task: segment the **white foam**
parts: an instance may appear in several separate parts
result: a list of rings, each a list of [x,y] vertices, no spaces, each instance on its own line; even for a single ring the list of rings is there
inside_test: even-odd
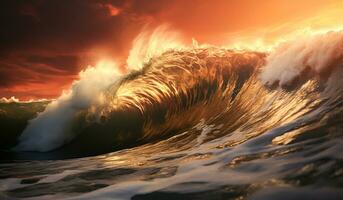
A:
[[[322,34],[310,35],[301,37],[294,40],[283,43],[276,47],[267,58],[267,63],[260,76],[261,79],[264,84],[271,85],[277,83],[281,86],[285,86],[291,83],[294,79],[299,78],[306,69],[310,69],[312,74],[319,75],[330,67],[343,59],[343,31],[332,31]],[[341,63],[338,67],[343,67]]]
[[[0,99],[0,103],[11,103],[15,102],[15,103],[19,102],[19,99],[13,96],[9,98],[3,97]]]
[[[183,43],[181,42],[182,40],[181,34],[175,31],[168,30],[168,25],[162,25],[151,31],[143,31],[134,39],[133,44],[128,56],[127,60],[127,64],[129,71],[140,70],[143,66],[143,64],[149,61],[153,57],[158,56],[167,51],[171,49],[181,49],[185,47]]]
[[[58,174],[56,174],[50,175],[38,181],[38,183],[53,183],[58,181],[70,175],[76,174],[82,172],[79,170],[66,170]]]
[[[98,63],[95,67],[90,67],[85,70],[80,72],[80,80],[74,82],[69,91],[63,93],[59,98],[48,105],[45,110],[34,119],[29,122],[29,124],[22,134],[19,139],[19,144],[13,149],[19,151],[38,151],[43,152],[55,149],[56,148],[71,140],[75,135],[71,129],[72,129],[71,125],[74,117],[77,112],[89,108],[91,105],[100,103],[102,91],[109,86],[119,80],[122,76],[118,71],[114,63],[106,61],[103,61]]]

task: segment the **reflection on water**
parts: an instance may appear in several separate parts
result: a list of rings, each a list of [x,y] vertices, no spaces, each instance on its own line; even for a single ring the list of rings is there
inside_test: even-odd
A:
[[[140,125],[143,141],[140,145],[97,156],[61,160],[29,161],[16,161],[0,164],[0,198],[24,198],[29,197],[47,199],[176,199],[283,199],[282,193],[291,198],[300,198],[325,197],[333,199],[343,196],[342,188],[343,184],[343,139],[341,135],[343,128],[343,117],[341,77],[333,84],[327,83],[324,88],[318,80],[309,80],[299,87],[290,91],[267,88],[259,82],[257,76],[258,70],[245,73],[235,71],[231,62],[225,60],[226,56],[235,58],[237,62],[235,66],[246,67],[247,63],[260,59],[258,55],[252,54],[241,57],[237,54],[222,55],[212,54],[199,58],[204,52],[176,55],[172,52],[150,67],[147,72],[125,82],[111,98],[110,105],[101,108],[101,112],[90,114],[105,117],[105,127],[120,110],[137,108],[146,121]],[[194,68],[200,72],[190,72],[186,66],[199,66]],[[206,61],[210,62],[215,68],[206,67]],[[158,121],[160,113],[163,113],[163,121]]]

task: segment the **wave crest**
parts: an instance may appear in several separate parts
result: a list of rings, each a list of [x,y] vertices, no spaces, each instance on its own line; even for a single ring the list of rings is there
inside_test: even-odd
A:
[[[343,32],[332,32],[334,31],[323,34],[318,34],[302,38],[298,38],[294,41],[288,41],[278,46],[267,58],[267,63],[260,76],[263,82],[268,85],[278,85],[282,87],[286,87],[302,80],[314,77],[319,77],[326,76],[331,72],[332,68],[343,68]]]

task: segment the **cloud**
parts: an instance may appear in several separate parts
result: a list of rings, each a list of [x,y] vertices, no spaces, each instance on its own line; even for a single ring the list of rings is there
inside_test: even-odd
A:
[[[72,73],[77,73],[79,70],[78,66],[77,68],[78,61],[78,57],[74,55],[65,55],[45,56],[35,55],[31,55],[26,57],[26,61],[29,62],[30,65],[38,64],[42,64],[46,66],[49,66],[58,70],[67,71],[74,72]]]

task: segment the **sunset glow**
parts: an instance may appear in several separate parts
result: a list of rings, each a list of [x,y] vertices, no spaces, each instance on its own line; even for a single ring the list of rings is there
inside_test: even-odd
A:
[[[201,200],[223,199],[250,200],[308,199],[325,200],[343,199],[343,167],[342,163],[343,125],[343,0],[66,0],[1,0],[0,12],[0,199],[83,200],[113,199],[120,200],[180,199]]]
[[[11,19],[28,26],[24,30],[13,28],[6,22],[2,25],[8,31],[1,33],[6,39],[1,48],[0,69],[0,96],[8,98],[14,96],[22,100],[28,100],[34,98],[56,98],[76,79],[79,71],[90,65],[95,65],[99,59],[106,57],[116,61],[120,67],[125,69],[127,65],[132,68],[140,67],[137,60],[143,49],[137,43],[159,43],[167,44],[166,40],[181,41],[182,45],[192,45],[192,37],[201,45],[211,44],[236,49],[246,49],[262,51],[269,50],[281,42],[301,35],[342,29],[341,21],[343,17],[343,2],[336,0],[271,1],[271,0],[261,2],[256,0],[230,1],[219,0],[214,3],[210,1],[199,1],[195,6],[192,2],[164,1],[140,3],[140,1],[117,1],[113,3],[97,3],[87,2],[73,3],[66,11],[64,5],[57,3],[53,4],[24,2],[20,4],[10,5],[6,11],[2,11],[2,15],[9,17],[11,12],[19,15]],[[143,39],[150,32],[161,26],[168,26],[168,35],[164,37],[163,42]],[[145,49],[145,55],[162,50],[150,45],[150,49]],[[77,7],[79,12],[74,12],[72,7]],[[62,17],[63,23],[56,18]],[[174,47],[181,44],[170,44]],[[59,14],[63,9],[64,15]],[[64,20],[72,18],[75,20]]]

